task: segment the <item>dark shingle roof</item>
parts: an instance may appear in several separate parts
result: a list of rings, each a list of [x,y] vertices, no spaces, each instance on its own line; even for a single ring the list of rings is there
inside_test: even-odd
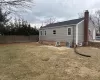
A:
[[[51,24],[44,26],[45,27],[53,27],[57,26],[66,25],[76,24],[83,20],[85,18],[78,18],[80,19],[75,19],[67,21],[60,22]]]

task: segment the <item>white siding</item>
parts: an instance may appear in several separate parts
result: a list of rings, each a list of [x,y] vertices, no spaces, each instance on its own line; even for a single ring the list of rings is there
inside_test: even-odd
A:
[[[80,43],[84,42],[84,21],[83,21],[79,23],[78,26],[78,43]],[[95,35],[95,29],[91,21],[89,19],[89,26],[88,27],[91,31],[91,35],[89,35],[89,41],[92,40],[93,40],[93,35]],[[94,32],[94,33],[93,34],[93,32]],[[95,39],[95,36],[94,37]]]
[[[78,43],[83,43],[84,39],[84,20],[82,21],[78,24],[77,23],[78,27]]]
[[[95,26],[94,28],[92,21],[90,19],[89,24],[89,28],[91,32],[89,35],[89,41],[94,40],[96,36],[95,30]]]
[[[69,26],[65,25],[67,26],[63,25],[65,26],[58,26],[46,28],[43,28],[39,30],[39,40],[52,41],[67,42],[71,42],[72,44],[73,40],[73,35],[74,37],[74,41],[78,43],[83,43],[84,41],[84,20],[78,23],[79,24],[72,26],[73,25]],[[93,40],[94,37],[95,39],[95,35],[93,38],[94,32],[95,34],[95,29],[93,25],[89,19],[89,28],[91,31],[92,39],[90,35],[89,37],[89,40]],[[72,35],[70,36],[67,35],[67,28],[70,27],[72,28]],[[56,34],[53,34],[53,30],[56,30]],[[77,32],[76,34],[76,30],[78,30]],[[41,32],[42,30],[42,34],[41,36]],[[45,36],[45,32],[46,30],[46,34]],[[76,40],[77,38],[77,42]]]
[[[42,29],[43,33],[46,31],[46,35],[42,35],[42,37],[39,33],[39,38],[40,40],[53,41],[66,42],[72,42],[73,41],[73,27],[74,29],[74,37],[75,39],[74,40],[76,40],[76,26],[65,26],[63,27],[62,25],[62,27],[48,28]],[[70,36],[67,35],[67,28],[70,27],[72,28],[72,35]],[[53,30],[56,30],[56,34],[53,34]],[[40,31],[41,31],[41,30],[40,29]]]
[[[45,30],[40,30],[39,31],[39,40],[44,40],[45,34]],[[42,35],[41,36],[41,31],[42,31]]]

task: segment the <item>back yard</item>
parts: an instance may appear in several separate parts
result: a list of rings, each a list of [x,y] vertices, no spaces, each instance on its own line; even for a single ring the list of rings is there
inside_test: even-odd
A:
[[[0,80],[100,80],[100,49],[90,47],[84,48],[79,48],[78,51],[82,53],[91,55],[91,57],[85,57],[75,54],[73,49],[71,49],[64,47],[55,47],[51,46],[41,45],[37,43],[23,43],[19,44],[16,44],[0,45]]]

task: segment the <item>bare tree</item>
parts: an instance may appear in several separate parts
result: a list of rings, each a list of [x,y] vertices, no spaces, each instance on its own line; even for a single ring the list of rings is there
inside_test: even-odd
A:
[[[45,23],[46,25],[55,23],[56,22],[56,18],[52,17],[50,18],[45,21]]]
[[[96,12],[95,10],[95,14],[91,13],[90,12],[89,18],[91,21],[93,25],[98,31],[99,33],[100,31],[100,10],[97,10]],[[84,12],[78,14],[79,18],[84,18]]]
[[[79,18],[83,18],[84,16],[84,12],[82,13],[78,13],[78,16]]]
[[[8,11],[9,12],[14,12],[14,13],[18,11],[19,9],[23,10],[23,7],[25,9],[30,8],[33,4],[33,0],[0,0],[0,7],[4,10]]]
[[[94,26],[97,30],[97,31],[100,35],[100,10],[95,11],[95,14],[91,15],[90,14],[90,19],[92,22]]]

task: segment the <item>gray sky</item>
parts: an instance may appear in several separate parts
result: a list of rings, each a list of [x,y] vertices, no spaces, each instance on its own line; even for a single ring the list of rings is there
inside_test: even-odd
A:
[[[78,13],[81,13],[85,10],[89,10],[90,12],[90,13],[94,11],[95,10],[99,9],[100,7],[100,0],[34,0],[34,5],[36,6],[33,6],[29,12],[23,15],[23,16],[26,20],[32,24],[32,26],[36,25],[38,27],[42,25],[42,22],[45,22],[48,18],[55,17],[56,19],[56,21],[60,21],[67,20],[71,19],[78,18]]]

